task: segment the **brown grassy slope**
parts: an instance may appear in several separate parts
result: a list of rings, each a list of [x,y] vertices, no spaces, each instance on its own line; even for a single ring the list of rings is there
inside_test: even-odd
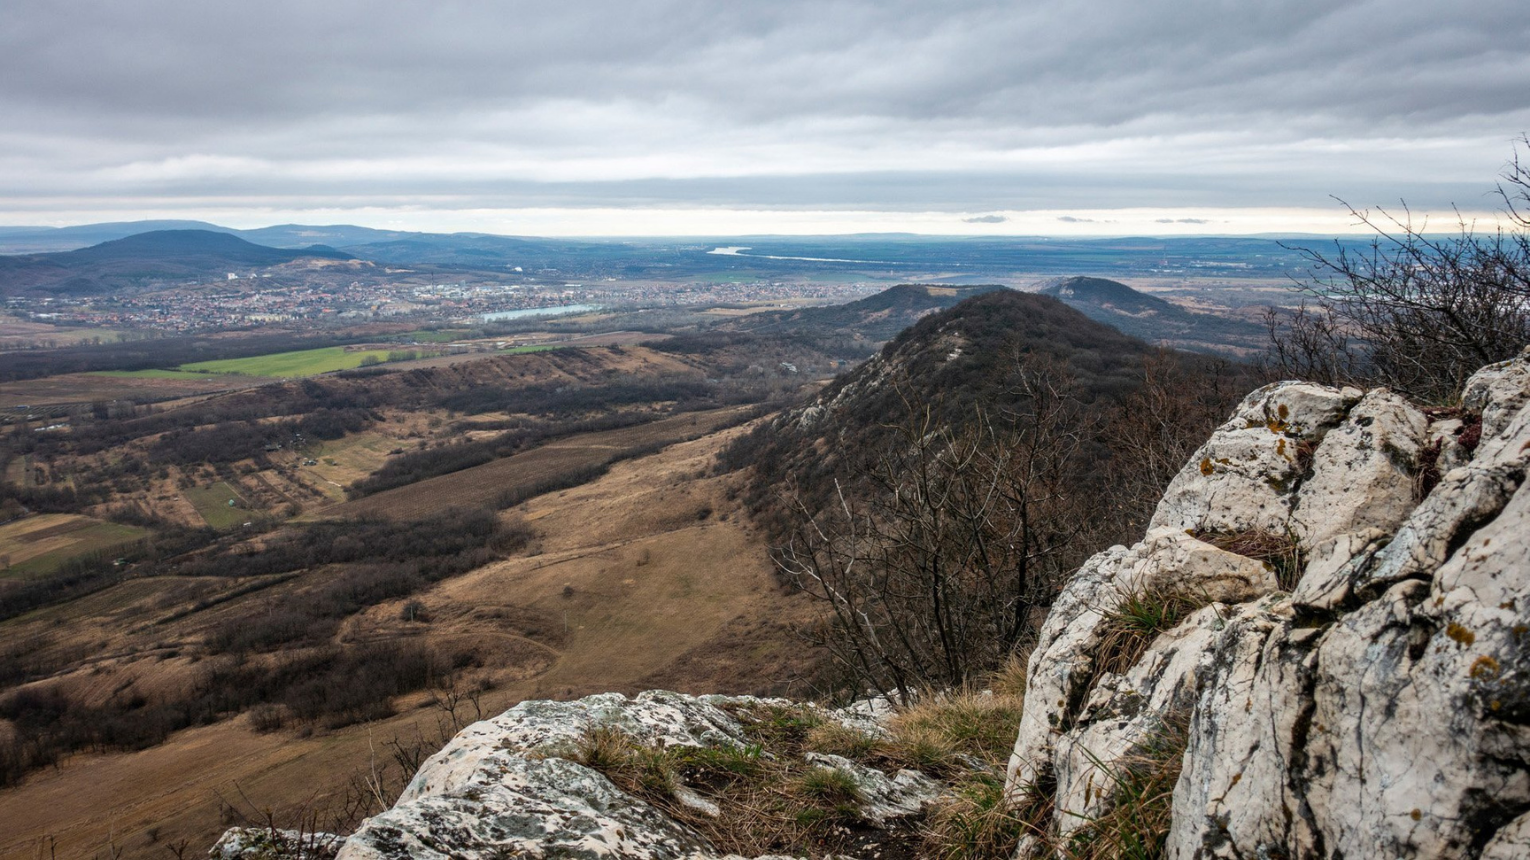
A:
[[[513,665],[484,667],[498,686],[485,696],[484,711],[492,714],[526,697],[576,697],[601,690],[635,691],[662,677],[668,687],[695,692],[787,692],[785,681],[807,658],[788,628],[807,608],[783,596],[776,586],[761,538],[728,499],[732,477],[704,477],[716,450],[739,430],[730,430],[614,466],[609,474],[591,484],[533,500],[519,511],[543,533],[533,554],[506,560],[445,582],[416,597],[426,605],[432,622],[424,625],[401,622],[398,603],[379,605],[347,623],[340,636],[361,643],[415,635],[446,648],[466,642],[485,644]],[[370,752],[395,736],[434,732],[435,714],[417,694],[399,703],[400,715],[383,722],[301,737],[288,730],[262,736],[250,731],[247,716],[179,733],[162,746],[137,753],[77,756],[55,771],[35,772],[22,786],[0,793],[0,859],[31,860],[48,836],[57,840],[57,857],[106,856],[110,839],[130,858],[170,857],[164,846],[188,838],[193,846],[186,856],[199,856],[225,826],[221,797],[247,809],[270,807],[283,817],[307,801],[320,806],[333,801],[349,776],[368,765]],[[70,639],[76,648],[121,654],[129,644],[150,650],[163,628],[150,637],[142,622],[153,613],[166,613],[164,589],[134,581],[89,599],[88,618],[56,616],[35,622],[91,628]],[[169,672],[185,658],[132,660],[125,656],[82,670],[81,683],[106,687],[112,678]],[[568,627],[528,638],[525,625],[564,625]],[[699,655],[724,654],[725,678]]]
[[[316,515],[326,518],[382,517],[399,518],[418,517],[448,506],[471,507],[491,505],[496,497],[507,490],[527,488],[578,469],[598,466],[628,452],[704,435],[718,427],[737,420],[751,407],[733,407],[697,413],[687,413],[637,426],[615,430],[580,434],[468,469],[428,479],[321,510]]]

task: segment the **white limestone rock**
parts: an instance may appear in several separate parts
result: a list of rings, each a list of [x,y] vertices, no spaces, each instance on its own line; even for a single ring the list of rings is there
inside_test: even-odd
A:
[[[400,803],[434,794],[452,791],[473,778],[479,769],[510,754],[567,752],[589,729],[600,726],[618,729],[645,745],[692,746],[735,746],[746,742],[741,728],[733,718],[712,703],[689,696],[662,691],[648,691],[632,699],[618,693],[597,694],[575,701],[526,701],[493,718],[469,725],[426,761],[401,796]]]
[[[1102,639],[1101,625],[1127,595],[1164,590],[1178,590],[1204,603],[1238,603],[1258,598],[1279,588],[1275,572],[1264,562],[1228,552],[1175,530],[1158,528],[1131,549],[1114,547],[1090,559],[1068,584],[1048,617],[1031,658],[1020,728],[1008,768],[1007,789],[1013,796],[1024,787],[1051,778],[1054,768],[1053,752],[1059,731],[1074,724],[1095,676],[1096,651]]]
[[[1318,545],[1339,536],[1373,528],[1391,534],[1414,508],[1413,485],[1426,442],[1428,422],[1424,414],[1397,395],[1382,388],[1368,393],[1337,426],[1324,435],[1311,460],[1312,477],[1299,489],[1290,525],[1308,547]]]
[[[1101,676],[1074,726],[1056,741],[1056,819],[1061,833],[1066,835],[1113,806],[1115,778],[1125,758],[1144,746],[1157,742],[1155,736],[1167,730],[1165,725],[1179,714],[1188,712],[1195,695],[1194,675],[1224,623],[1223,614],[1227,608],[1216,604],[1206,607],[1155,640],[1138,662],[1124,675]]]
[[[1468,855],[1484,829],[1501,824],[1506,812],[1530,806],[1530,747],[1524,726],[1530,723],[1530,698],[1525,678],[1530,662],[1514,627],[1530,620],[1530,614],[1466,603],[1434,620],[1422,607],[1431,602],[1429,584],[1410,579],[1393,586],[1383,596],[1345,617],[1325,634],[1317,652],[1311,733],[1300,775],[1325,850],[1346,855],[1444,858]]]
[[[1391,544],[1379,554],[1375,564],[1360,585],[1374,591],[1406,578],[1430,575],[1445,564],[1449,550],[1464,535],[1493,518],[1520,488],[1530,461],[1530,359],[1524,357],[1485,368],[1470,378],[1463,401],[1468,407],[1482,410],[1481,436],[1468,464],[1449,471],[1402,525]]]
[[[1171,482],[1150,523],[1149,529],[1237,532],[1257,529],[1281,533],[1289,526],[1293,490],[1305,467],[1301,455],[1304,447],[1318,444],[1330,428],[1338,424],[1363,394],[1356,389],[1335,389],[1308,383],[1284,382],[1261,387],[1247,396],[1234,413],[1193,456],[1192,460]]]
[[[1172,823],[1165,854],[1172,860],[1281,856],[1293,858],[1315,855],[1316,834],[1299,780],[1293,778],[1291,764],[1302,756],[1311,721],[1312,654],[1321,631],[1294,628],[1291,602],[1273,598],[1243,607],[1214,642],[1189,729],[1184,766],[1174,792]]]
[[[1480,415],[1482,423],[1482,437],[1484,441],[1503,434],[1510,422],[1523,414],[1525,405],[1530,404],[1530,346],[1518,357],[1486,366],[1477,371],[1467,382],[1462,391],[1462,408]]]
[[[649,747],[736,747],[749,743],[740,723],[723,708],[729,706],[807,706],[851,729],[877,734],[890,711],[886,702],[863,703],[840,711],[754,697],[692,696],[653,690],[630,699],[617,693],[601,694],[570,702],[527,701],[496,717],[469,726],[425,763],[393,808],[369,819],[341,847],[338,860],[444,860],[448,858],[623,858],[627,860],[707,860],[718,855],[703,836],[639,798],[627,795],[601,773],[567,759],[591,728],[614,729]],[[938,783],[909,769],[890,775],[836,756],[814,756],[811,762],[848,773],[857,785],[859,814],[875,825],[918,812],[941,794]],[[690,786],[671,787],[677,802],[710,817],[723,814],[716,801]]]
[[[1046,781],[1052,774],[1051,754],[1055,734],[1062,728],[1065,716],[1077,705],[1093,674],[1093,647],[1099,642],[1097,629],[1108,608],[1105,601],[1114,599],[1114,585],[1122,567],[1138,560],[1127,547],[1115,546],[1091,557],[1067,583],[1042,626],[1039,638],[1028,663],[1027,686],[1017,740],[1007,767],[1006,793],[1015,798],[1034,785]]]
[[[538,858],[629,858],[633,860],[671,860],[713,853],[704,838],[635,797],[627,795],[598,772],[562,758],[537,759],[506,753],[488,758],[473,773],[450,789],[419,795],[367,820],[343,845],[336,860],[463,860],[512,856]]]
[[[227,830],[209,852],[210,860],[333,860],[344,838],[330,833],[256,827],[238,827]]]
[[[1375,528],[1369,528],[1357,533],[1342,534],[1325,541],[1314,549],[1292,595],[1292,601],[1296,606],[1321,611],[1337,610],[1354,600],[1356,584],[1365,573],[1379,551],[1391,541],[1391,533]]]
[[[841,756],[810,752],[804,757],[809,763],[848,775],[855,783],[859,795],[861,816],[880,825],[892,819],[916,814],[939,797],[942,790],[939,784],[918,771],[902,769],[891,777],[881,771],[855,762]]]
[[[1011,797],[1055,785],[1053,830],[1066,833],[1113,802],[1089,769],[1128,754],[1148,715],[1162,713],[1161,689],[1194,701],[1165,853],[1172,858],[1529,857],[1530,841],[1530,447],[1530,357],[1529,353],[1482,370],[1466,385],[1463,416],[1433,422],[1389,392],[1354,393],[1284,383],[1253,393],[1171,485],[1143,544],[1098,555],[1082,568],[1047,622],[1029,668],[1036,695],[1028,697],[1011,769]],[[1094,671],[1101,624],[1122,584],[1136,577],[1195,580],[1206,555],[1167,538],[1171,530],[1289,529],[1300,536],[1309,560],[1289,599],[1248,582],[1241,596],[1224,595],[1226,627],[1195,634],[1175,630],[1180,651],[1169,657],[1163,640],[1120,675]],[[1416,502],[1415,474],[1435,464],[1446,471],[1422,502]],[[1292,440],[1316,445],[1308,474],[1299,475]],[[1045,853],[1044,840],[1029,838],[1021,856]]]

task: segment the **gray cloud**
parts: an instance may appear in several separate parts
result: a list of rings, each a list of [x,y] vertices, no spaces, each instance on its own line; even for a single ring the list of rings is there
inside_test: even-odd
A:
[[[1451,9],[1427,0],[1319,0],[1229,5],[1218,0],[1097,0],[1086,11],[1064,2],[864,0],[720,4],[706,0],[592,0],[582,3],[300,2],[222,3],[11,0],[0,36],[0,208],[16,211],[144,206],[373,207],[675,206],[824,207],[968,211],[974,208],[1331,207],[1330,193],[1355,202],[1492,208],[1485,194],[1530,116],[1530,17],[1512,0],[1485,0]]]
[[[1168,218],[1155,219],[1155,223],[1166,224],[1205,224],[1212,223],[1210,219],[1194,218],[1178,218],[1176,219]]]
[[[983,224],[995,224],[1004,223],[1009,220],[1006,216],[993,214],[977,216],[963,219],[964,223]]]

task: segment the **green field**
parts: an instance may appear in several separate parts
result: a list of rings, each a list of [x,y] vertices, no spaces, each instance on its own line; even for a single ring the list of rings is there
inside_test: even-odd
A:
[[[127,371],[98,371],[90,374],[94,376],[121,378],[190,379],[205,379],[208,374],[181,370],[155,369]]]
[[[236,527],[252,519],[257,513],[243,507],[245,501],[227,482],[218,482],[208,487],[196,488],[185,491],[184,495],[208,524],[215,529],[224,529]],[[231,499],[236,503],[233,507],[228,504]]]
[[[510,347],[499,351],[503,354],[515,354],[539,352],[566,348],[560,345],[528,345],[526,346]]]
[[[230,374],[269,377],[299,377],[360,367],[365,358],[372,356],[378,361],[387,361],[389,350],[348,351],[343,347],[327,347],[307,350],[269,354],[244,358],[204,361],[182,365],[178,370],[205,373]]]

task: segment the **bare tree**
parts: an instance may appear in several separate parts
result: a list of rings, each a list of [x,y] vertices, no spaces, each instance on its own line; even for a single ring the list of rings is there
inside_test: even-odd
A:
[[[1302,248],[1315,273],[1300,286],[1310,299],[1293,314],[1267,316],[1272,338],[1271,366],[1277,373],[1337,384],[1352,382],[1384,384],[1426,402],[1446,402],[1456,394],[1467,376],[1482,365],[1514,356],[1530,339],[1530,213],[1530,168],[1520,163],[1518,149],[1499,189],[1510,226],[1481,233],[1461,218],[1448,238],[1429,234],[1427,222],[1416,225],[1405,206],[1401,215],[1349,211],[1376,234],[1367,248],[1356,251],[1339,244],[1332,254]]]
[[[1102,442],[1110,455],[1107,465],[1110,494],[1106,500],[1115,517],[1113,540],[1131,541],[1143,532],[1167,485],[1191,458],[1193,454],[1254,384],[1255,374],[1248,368],[1219,358],[1186,356],[1162,349],[1143,359],[1141,384],[1107,415],[1102,430]]]
[[[866,481],[853,492],[836,483],[837,495],[827,511],[813,511],[797,500],[795,530],[775,557],[783,573],[826,606],[826,617],[817,638],[856,688],[909,698],[922,687],[958,685],[991,668],[1022,643],[1054,595],[1063,575],[1079,561],[1079,535],[1091,520],[1079,479],[1088,418],[1061,364],[1046,358],[1018,357],[1011,410],[981,410],[960,430],[936,421],[934,407],[904,400],[906,415],[889,450],[878,452]]]

